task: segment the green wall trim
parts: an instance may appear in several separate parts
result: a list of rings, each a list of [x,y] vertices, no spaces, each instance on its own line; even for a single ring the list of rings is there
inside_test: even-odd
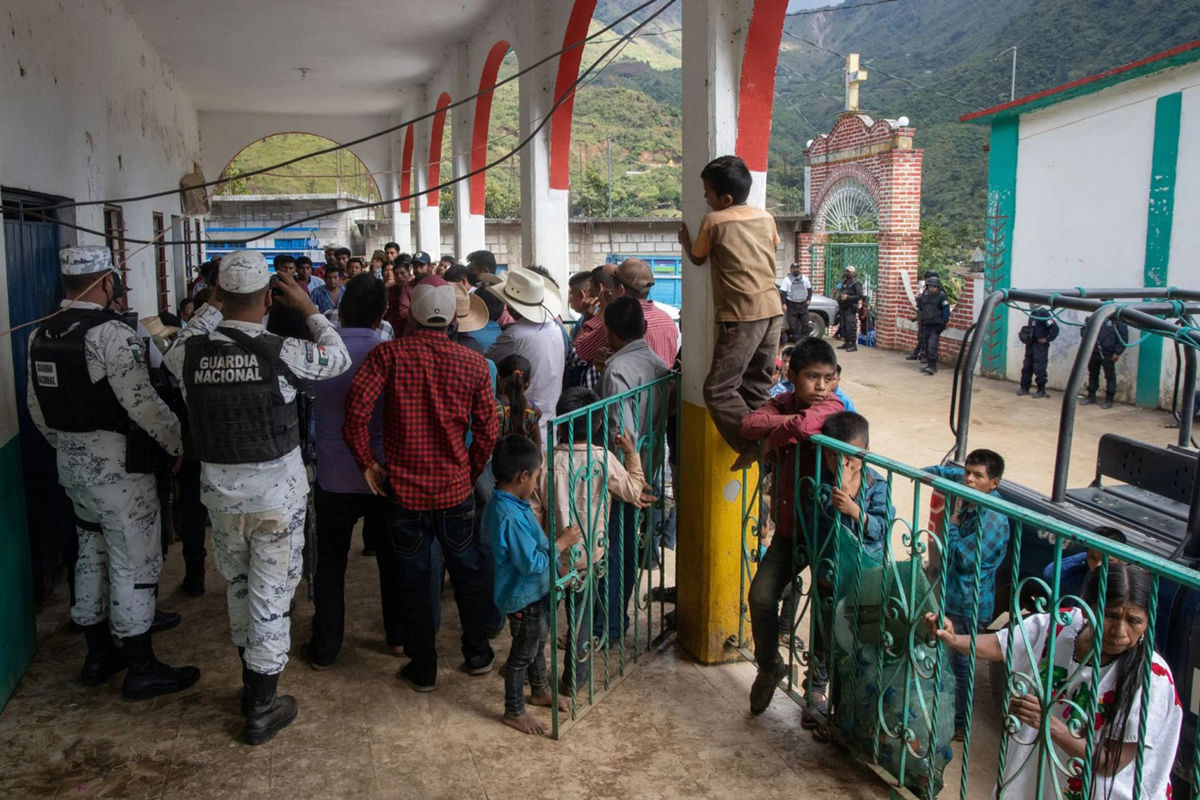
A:
[[[1156,104],[1155,123],[1152,150],[1144,270],[1144,287],[1163,287],[1167,285],[1181,121],[1182,93],[1177,92],[1158,98]],[[1162,342],[1160,337],[1151,337],[1143,342],[1139,350],[1136,390],[1136,401],[1138,405],[1154,408],[1159,405],[1162,352]]]
[[[985,236],[985,259],[984,274],[986,291],[1009,288],[1011,284],[1012,247],[1015,218],[1019,137],[1019,117],[995,120],[990,133],[987,218]],[[999,306],[986,326],[981,368],[984,374],[1003,378],[1006,370],[1008,316],[1007,307]]]
[[[35,628],[32,577],[19,437],[15,436],[0,448],[0,711],[4,707],[32,658],[35,641]]]

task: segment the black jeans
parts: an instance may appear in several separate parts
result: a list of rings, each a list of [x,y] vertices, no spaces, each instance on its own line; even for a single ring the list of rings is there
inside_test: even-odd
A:
[[[486,632],[483,576],[478,561],[477,540],[474,529],[474,496],[468,496],[463,502],[451,508],[421,511],[390,504],[387,516],[387,542],[398,563],[406,654],[411,660],[412,678],[423,683],[435,683],[437,673],[437,657],[431,585],[435,577],[432,573],[431,548],[435,540],[439,543],[454,587],[456,604],[462,628],[462,651],[467,661],[485,661],[493,656]]]
[[[204,572],[206,555],[205,542],[205,533],[207,513],[201,501],[200,476],[202,464],[198,461],[189,461],[185,460],[178,473],[179,493],[182,521],[181,539],[186,571],[187,575],[198,575]]]
[[[549,693],[549,680],[545,656],[548,633],[549,595],[508,616],[512,639],[510,651],[505,667],[505,714],[511,717],[519,716],[525,712],[524,686],[527,676],[533,695]]]
[[[942,326],[935,324],[924,324],[922,328],[924,339],[924,354],[927,364],[931,368],[936,369],[938,365],[939,345]]]
[[[857,305],[852,307],[844,306],[839,309],[839,336],[848,347],[856,347],[857,343],[858,329],[858,320]]]
[[[786,316],[790,337],[793,342],[799,342],[806,338],[808,334],[809,311],[807,302],[797,302],[788,300],[786,304],[787,311]]]
[[[1097,347],[1091,354],[1088,365],[1087,395],[1095,396],[1099,383],[1099,374],[1102,367],[1105,379],[1106,398],[1110,400],[1115,396],[1117,384],[1115,365],[1112,356],[1103,354]]]
[[[315,484],[314,493],[317,539],[317,563],[313,587],[315,604],[309,657],[318,664],[331,664],[337,659],[343,641],[345,614],[345,579],[353,529],[359,519],[363,519],[363,538],[375,544],[375,555],[378,567],[382,610],[387,643],[391,647],[404,645],[404,629],[399,596],[400,579],[395,559],[388,548],[379,545],[386,532],[387,501],[370,494],[328,492]]]
[[[1025,346],[1024,360],[1020,380],[1020,388],[1028,390],[1035,381],[1038,390],[1043,390],[1047,381],[1047,366],[1049,343],[1032,342]]]

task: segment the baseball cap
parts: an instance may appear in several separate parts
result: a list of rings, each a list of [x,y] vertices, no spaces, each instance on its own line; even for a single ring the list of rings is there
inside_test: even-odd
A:
[[[643,291],[653,286],[655,282],[652,271],[648,264],[640,259],[631,258],[623,261],[616,267],[615,279],[624,286],[634,291]]]
[[[428,265],[432,263],[429,253],[422,251],[416,251],[411,258],[411,262],[416,262]]]
[[[239,250],[226,255],[221,262],[218,279],[219,286],[225,291],[236,294],[246,294],[263,289],[268,285],[271,275],[264,256],[260,252],[243,250]]]
[[[86,275],[109,271],[113,269],[111,251],[106,246],[88,245],[90,246],[69,247],[61,249],[59,254],[61,274],[65,276],[78,275]]]
[[[432,276],[423,280],[415,286],[412,292],[410,304],[410,314],[420,324],[427,327],[445,327],[455,320],[457,312],[457,298],[453,286],[438,276]]]

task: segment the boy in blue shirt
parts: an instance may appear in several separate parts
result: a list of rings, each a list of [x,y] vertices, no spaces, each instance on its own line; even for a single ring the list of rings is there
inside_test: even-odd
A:
[[[1002,513],[958,501],[948,503],[946,508],[943,552],[939,553],[945,575],[944,615],[953,622],[956,631],[964,633],[980,629],[994,618],[995,576],[1007,552],[1009,536],[1009,521]],[[967,455],[963,468],[952,466],[925,467],[925,471],[946,479],[960,481],[967,487],[986,494],[996,494],[1004,469],[1004,460],[997,452],[978,448]],[[956,682],[955,741],[961,741],[966,727],[967,699],[969,684],[969,657],[955,652],[952,659]],[[979,577],[976,585],[977,560]]]
[[[528,501],[540,481],[542,462],[540,447],[520,434],[511,434],[501,438],[496,445],[491,463],[496,482],[495,490],[483,513],[482,526],[492,543],[495,566],[494,598],[499,609],[508,616],[513,640],[505,668],[505,704],[504,723],[521,732],[538,735],[546,733],[544,724],[525,712],[524,686],[527,676],[531,687],[530,705],[549,706],[552,700],[545,656],[548,633],[551,552],[550,543]],[[582,541],[582,533],[577,525],[564,528],[555,541],[555,552],[563,554]],[[564,575],[568,568],[559,563],[559,572]]]

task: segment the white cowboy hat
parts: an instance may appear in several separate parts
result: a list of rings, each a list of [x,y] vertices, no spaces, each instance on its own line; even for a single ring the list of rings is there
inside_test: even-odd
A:
[[[561,314],[561,298],[559,290],[537,273],[523,269],[515,268],[507,271],[500,283],[485,289],[502,300],[515,312],[526,319],[539,324],[547,322]]]

